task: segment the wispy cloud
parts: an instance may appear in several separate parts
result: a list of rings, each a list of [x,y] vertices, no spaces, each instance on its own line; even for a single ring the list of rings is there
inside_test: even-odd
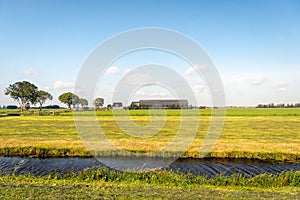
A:
[[[287,91],[288,87],[288,83],[280,82],[282,83],[278,83],[273,86],[274,89],[280,91],[280,92],[284,92]]]
[[[53,88],[56,89],[69,89],[74,88],[75,84],[72,82],[63,82],[59,80],[55,82]]]
[[[252,85],[257,86],[262,85],[265,81],[266,80],[264,76],[260,74],[258,75],[257,75],[251,79],[251,83]]]
[[[189,67],[185,72],[186,75],[189,75],[195,72],[195,69],[193,67]]]
[[[154,97],[165,97],[169,95],[165,92],[152,92],[154,93],[149,93],[149,96]]]
[[[197,71],[199,71],[206,68],[206,65],[195,65],[192,67],[190,67],[186,69],[185,73],[186,75],[190,75]]]
[[[150,82],[154,79],[150,76],[152,75],[147,74],[143,74],[135,73],[137,74],[132,74],[125,76],[123,81],[124,81],[125,84],[132,85],[137,85],[144,84],[148,82]]]
[[[119,72],[119,68],[115,66],[112,66],[110,67],[106,70],[107,75],[108,74],[117,74]]]
[[[196,92],[198,94],[203,92],[205,88],[203,85],[197,84],[199,85],[194,85],[192,88],[195,94]]]
[[[40,90],[49,91],[50,89],[50,87],[46,86],[40,86],[39,84],[38,89]]]
[[[133,70],[133,68],[128,68],[125,70],[125,74],[126,74]]]
[[[169,95],[165,92],[148,92],[141,90],[140,90],[136,92],[135,95],[140,97],[140,98],[155,97],[166,97]]]
[[[39,75],[38,71],[35,70],[30,68],[31,69],[26,69],[22,71],[22,74],[26,76],[35,77],[37,77]]]

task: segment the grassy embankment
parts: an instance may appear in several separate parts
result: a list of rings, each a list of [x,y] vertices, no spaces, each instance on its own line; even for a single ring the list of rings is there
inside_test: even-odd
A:
[[[200,176],[186,175],[162,171],[158,172],[138,173],[121,172],[111,171],[104,169],[93,170],[85,171],[78,174],[69,173],[62,177],[56,174],[40,177],[36,177],[29,175],[10,176],[8,175],[0,176],[0,199],[34,199],[36,198],[43,199],[114,199],[118,198],[125,199],[190,199],[264,199],[268,198],[273,199],[300,199],[300,172],[286,172],[276,175],[268,175],[264,174],[250,178],[247,178],[240,175],[233,175],[229,177],[218,175],[210,179]]]
[[[267,160],[288,161],[295,162],[300,160],[300,109],[228,109],[225,125],[221,135],[214,149],[208,156],[212,157],[231,158],[246,158]],[[0,118],[0,155],[5,156],[51,157],[84,156],[90,156],[89,152],[83,144],[76,130],[72,113],[65,112],[63,116],[12,116]],[[149,138],[138,138],[127,135],[119,128],[114,120],[111,111],[101,111],[97,112],[97,118],[106,135],[112,143],[125,150],[136,152],[150,152],[158,150],[170,142],[175,135],[180,123],[181,119],[179,110],[168,110],[167,115],[166,122],[162,130],[154,136]],[[207,133],[210,121],[210,110],[201,110],[200,125],[196,137],[188,150],[182,157],[188,157],[197,158],[199,154],[199,149]],[[130,111],[131,117],[136,123],[142,126],[149,124],[150,119],[148,111],[142,110]],[[184,113],[192,119],[198,115],[199,110],[188,110]],[[158,110],[152,113],[154,120],[160,120],[163,112]],[[124,115],[127,111],[119,111],[117,115]],[[92,114],[89,112],[76,113],[82,115],[87,115]]]

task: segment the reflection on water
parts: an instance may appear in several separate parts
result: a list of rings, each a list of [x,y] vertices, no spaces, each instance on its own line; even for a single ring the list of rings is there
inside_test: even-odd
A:
[[[184,173],[189,172],[196,175],[212,176],[221,173],[228,176],[234,173],[240,173],[247,176],[257,175],[263,173],[278,173],[289,170],[300,171],[300,164],[282,163],[270,163],[245,160],[234,160],[216,159],[212,160],[188,159],[179,159],[171,164],[165,169]],[[40,176],[55,172],[62,174],[72,171],[73,172],[79,172],[88,168],[99,168],[105,166],[95,158],[50,158],[46,159],[30,158],[6,157],[0,157],[0,173],[5,174],[9,173],[22,174],[31,173],[29,174]],[[101,159],[103,163],[108,163],[116,169],[121,162],[123,167],[125,162],[128,166],[129,169],[136,165],[133,163],[144,161],[145,158],[141,159],[137,157],[134,158],[130,157],[123,158],[117,157],[103,157]],[[166,162],[166,160],[161,158],[149,158],[145,167],[147,170],[160,170],[151,168],[151,162],[153,166],[157,166],[157,162]]]

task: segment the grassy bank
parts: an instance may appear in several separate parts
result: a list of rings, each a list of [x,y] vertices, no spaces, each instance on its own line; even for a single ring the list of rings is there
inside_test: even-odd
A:
[[[190,116],[196,116],[200,115],[203,116],[210,116],[212,112],[212,109],[198,109],[192,110],[188,109],[184,110],[150,110],[112,110],[90,111],[85,111],[75,112],[76,115],[88,115],[107,116],[111,116],[115,115],[122,116],[128,115],[128,112],[132,116],[150,116],[148,115],[157,116],[162,116],[166,115],[171,116],[179,116],[183,115]],[[300,116],[300,108],[226,108],[226,116]],[[62,116],[73,116],[74,112],[72,112],[66,109],[57,109],[53,110],[45,109],[39,114],[44,115],[53,115],[53,113],[57,113]],[[0,115],[5,116],[5,114],[18,114],[20,110],[14,109],[15,110],[9,109],[11,110],[5,109],[0,109]],[[29,115],[34,116],[38,111],[38,109],[33,109],[26,112],[25,111],[25,115]]]
[[[57,175],[50,175],[42,177],[35,177],[30,175],[14,176],[0,176],[0,199],[15,199],[34,198],[38,197],[42,199],[113,199],[117,198],[126,199],[131,199],[135,198],[142,199],[206,199],[259,199],[265,198],[278,199],[296,199],[300,198],[300,176],[299,172],[287,172],[276,175],[267,175],[265,174],[249,178],[238,175],[233,175],[230,177],[219,175],[209,179],[199,176],[177,174],[173,172],[162,172],[134,173],[109,171],[105,169],[85,171],[78,174],[68,174],[63,177]]]
[[[222,133],[209,157],[234,158],[245,158],[297,162],[300,160],[300,126],[298,113],[300,109],[228,109],[228,114]],[[88,151],[80,139],[75,126],[73,116],[11,116],[11,117],[0,117],[0,155],[5,156],[48,157],[89,156]],[[176,134],[181,120],[177,110],[171,110],[162,129],[153,137],[145,138],[139,138],[128,135],[121,129],[118,126],[114,120],[113,116],[108,115],[98,116],[97,118],[101,127],[111,142],[120,148],[133,152],[151,152],[156,151],[168,144]],[[187,152],[181,156],[183,157],[197,158],[207,132],[211,118],[208,116],[201,116],[198,130],[194,140]],[[131,118],[134,122],[142,126],[149,124],[151,118],[145,114],[149,111],[130,111],[134,114]],[[115,154],[109,150],[101,152],[106,155]],[[152,120],[161,120],[160,116],[155,116]],[[196,110],[188,110],[192,113],[199,112]],[[191,113],[191,120],[195,117]]]
[[[212,111],[211,109],[189,110],[190,109],[184,110],[178,110],[152,110],[151,111],[147,110],[115,110],[97,111],[96,114],[98,116],[126,115],[130,114],[132,116],[150,116],[148,115],[157,116],[165,116],[163,115],[172,116],[179,116],[183,115],[190,116],[211,116]],[[300,108],[230,108],[226,109],[226,116],[300,116]],[[75,113],[78,115],[90,115],[95,113],[92,111],[87,111],[83,112]],[[70,116],[74,114],[71,112],[65,112],[64,115]]]

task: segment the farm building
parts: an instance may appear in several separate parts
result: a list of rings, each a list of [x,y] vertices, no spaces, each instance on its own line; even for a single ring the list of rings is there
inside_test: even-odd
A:
[[[134,101],[130,104],[130,108],[138,108],[140,104],[140,102],[138,101]]]
[[[140,100],[139,103],[139,107],[142,108],[174,108],[172,109],[179,108],[187,108],[188,106],[188,101],[185,99],[178,100],[176,99],[165,99],[157,100],[153,99],[155,100]]]

